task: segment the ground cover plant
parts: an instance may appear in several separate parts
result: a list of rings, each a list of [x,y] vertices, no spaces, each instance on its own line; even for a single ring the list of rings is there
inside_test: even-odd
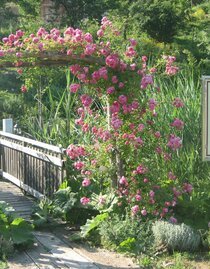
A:
[[[39,58],[44,56],[45,64],[55,62],[52,52],[57,53],[71,63],[67,73],[67,82],[66,89],[68,98],[65,107],[70,108],[68,122],[65,126],[68,134],[68,146],[66,150],[68,174],[66,186],[55,195],[54,205],[62,211],[64,218],[71,220],[72,216],[68,214],[77,203],[85,210],[95,210],[97,214],[94,218],[88,220],[82,231],[84,236],[97,232],[107,245],[113,246],[120,251],[147,252],[146,240],[139,240],[142,234],[145,239],[153,234],[146,229],[148,222],[163,219],[176,225],[176,208],[180,205],[183,211],[186,204],[190,206],[193,199],[197,202],[203,193],[195,193],[195,188],[199,187],[198,177],[200,166],[194,166],[195,162],[200,165],[199,153],[200,141],[194,141],[197,147],[196,151],[189,150],[192,145],[190,120],[189,118],[186,94],[192,87],[186,88],[184,74],[176,75],[179,70],[174,56],[164,55],[151,66],[148,65],[148,58],[144,55],[139,55],[138,51],[141,44],[130,36],[126,41],[109,19],[104,17],[95,38],[91,33],[69,27],[65,30],[63,35],[55,28],[48,32],[44,28],[40,28],[37,33],[26,36],[23,31],[19,30],[14,34],[4,38],[0,51],[0,58],[2,65],[7,65],[8,61],[18,68],[18,73],[26,76],[35,72],[22,68],[42,63]],[[34,86],[29,77],[21,88],[24,94]],[[110,220],[116,226],[117,220],[122,221],[124,229],[119,225],[117,230],[111,230],[107,228]],[[208,221],[206,213],[203,222],[204,228],[208,229]],[[198,120],[195,107],[193,120]],[[59,108],[64,100],[61,93]],[[185,221],[187,214],[183,215],[180,219]],[[179,88],[180,97],[174,89]],[[203,203],[200,207],[210,209]],[[191,102],[195,101],[191,93]],[[41,74],[47,70],[39,70]],[[107,234],[103,232],[106,227]],[[207,196],[205,203],[209,200]],[[55,113],[58,111],[55,106]],[[177,75],[179,79],[173,77]],[[129,230],[124,231],[125,227]]]

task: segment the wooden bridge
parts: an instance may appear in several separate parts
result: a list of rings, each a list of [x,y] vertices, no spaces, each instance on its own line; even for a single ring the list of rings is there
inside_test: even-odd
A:
[[[0,201],[8,202],[15,210],[16,215],[20,216],[30,221],[31,214],[35,201],[45,196],[50,197],[62,181],[65,175],[63,153],[63,149],[50,145],[8,133],[0,132]],[[60,268],[83,269],[110,269],[119,268],[123,269],[136,268],[140,268],[137,266],[132,266],[130,261],[121,261],[121,257],[117,258],[123,263],[123,267],[118,266],[119,261],[114,264],[118,265],[113,267],[108,257],[104,263],[96,262],[89,258],[90,252],[92,257],[100,256],[100,251],[98,255],[95,249],[95,255],[93,250],[84,252],[83,248],[73,243],[68,240],[69,231],[63,229],[57,233],[55,227],[49,227],[47,231],[38,232],[34,232],[35,241],[32,247],[24,251],[18,252],[7,262],[10,269],[45,269]]]
[[[19,188],[13,184],[12,185],[9,181],[2,179],[0,179],[0,201],[4,201],[10,204],[13,209],[14,207],[14,209],[18,216],[22,217],[27,220],[29,221],[31,217],[31,214],[33,209],[34,203],[34,199],[30,196],[24,196],[23,193],[20,188]]]
[[[20,136],[5,132],[0,132],[0,176],[12,182],[23,190],[35,197],[40,199],[44,196],[50,198],[62,182],[65,175],[64,166],[64,149],[57,146],[51,145],[41,142]]]
[[[15,215],[22,217],[30,221],[31,214],[36,198],[41,198],[44,196],[50,197],[62,181],[64,176],[63,165],[62,152],[60,148],[33,140],[8,133],[0,132],[0,167],[1,171],[0,180],[0,201],[4,201],[10,204],[15,210]],[[99,269],[92,261],[76,252],[70,244],[65,242],[54,234],[49,232],[40,232],[34,231],[35,241],[33,247],[24,251],[17,253],[9,260],[8,264],[9,268],[14,269],[24,268],[33,269],[43,268],[49,269],[53,268],[92,269]],[[29,195],[23,195],[27,193]]]

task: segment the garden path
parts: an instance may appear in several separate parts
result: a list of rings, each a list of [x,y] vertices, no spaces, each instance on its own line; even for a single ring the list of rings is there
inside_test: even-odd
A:
[[[20,252],[15,254],[8,262],[9,268],[14,269],[24,268],[31,269],[39,268],[45,269],[58,268],[87,269],[98,269],[98,267],[90,260],[82,256],[76,252],[56,236],[50,233],[46,232],[35,232],[35,242],[32,248]],[[25,218],[29,221],[32,210],[34,202],[33,199],[28,196],[24,196],[24,195],[20,189],[8,181],[0,180],[0,201],[5,201],[9,203],[15,210],[17,215]]]
[[[33,247],[24,251],[18,252],[7,262],[10,269],[45,269],[60,268],[83,269],[110,269],[119,268],[119,269],[140,268],[133,263],[132,260],[121,255],[98,249],[89,249],[84,245],[79,245],[68,241],[68,234],[62,229],[60,233],[59,230],[51,231],[52,227],[49,227],[48,231],[34,231],[35,241]],[[7,181],[0,179],[0,201],[6,201],[13,207],[18,215],[30,221],[30,217],[33,207],[34,199],[29,196],[23,194],[23,192],[15,185]]]
[[[0,201],[4,201],[10,204],[15,210],[18,216],[22,217],[27,220],[30,220],[30,218],[34,202],[34,200],[32,197],[28,196],[24,196],[23,192],[17,187],[13,184],[8,181],[4,180],[0,180]]]

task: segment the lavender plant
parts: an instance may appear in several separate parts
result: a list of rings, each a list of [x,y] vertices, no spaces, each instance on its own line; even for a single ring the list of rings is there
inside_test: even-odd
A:
[[[198,232],[194,231],[191,227],[183,223],[181,224],[174,224],[164,221],[156,221],[152,227],[153,235],[154,233],[155,242],[156,246],[158,246],[162,245],[166,246],[168,250],[190,251],[194,251],[198,249],[198,248],[201,243],[201,238]]]

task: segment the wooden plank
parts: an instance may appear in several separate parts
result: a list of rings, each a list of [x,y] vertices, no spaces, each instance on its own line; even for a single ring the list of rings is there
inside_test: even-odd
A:
[[[11,258],[9,258],[8,263],[8,268],[15,269],[21,269],[25,268],[30,269],[37,269],[39,268],[28,255],[24,252],[18,252]]]
[[[32,211],[32,207],[25,207],[25,204],[24,204],[20,207],[16,207],[14,204],[13,207],[14,209],[19,212],[23,213],[27,212],[31,212]]]
[[[32,188],[25,184],[20,181],[20,180],[13,176],[5,172],[4,173],[3,171],[2,176],[10,181],[22,189],[29,193],[34,197],[38,198],[36,199],[41,199],[45,197],[45,196]]]
[[[47,268],[49,269],[58,268],[63,268],[63,266],[61,267],[59,264],[61,263],[58,259],[53,256],[53,254],[44,247],[43,246],[40,242],[36,241],[33,248],[26,250],[27,255],[31,258],[38,267],[38,268],[43,269]],[[65,268],[67,268],[66,266]]]
[[[35,232],[35,236],[38,241],[53,254],[53,256],[61,261],[63,265],[67,266],[68,268],[75,269],[98,269],[98,267],[90,260],[82,256],[76,252],[66,244],[60,240],[60,239],[53,235],[49,233]]]
[[[24,196],[20,189],[16,186],[13,184],[9,182],[4,182],[0,181],[0,200],[9,203],[14,210],[11,210],[12,213],[16,215],[24,218],[28,220],[29,222],[31,215],[34,204],[31,198]],[[9,188],[9,192],[8,190]]]
[[[2,199],[8,199],[13,202],[15,202],[17,206],[23,203],[26,199],[25,197],[21,197],[19,194],[15,194],[15,193],[11,195],[9,194],[11,193],[4,193],[2,194],[1,192],[0,197]],[[33,205],[33,202],[31,200],[27,199],[27,204],[29,205]]]
[[[49,155],[43,153],[21,145],[5,140],[0,139],[0,144],[10,148],[24,153],[39,159],[43,160],[47,162],[53,163],[55,165],[62,167],[63,165],[63,160],[57,157]],[[10,159],[11,161],[11,158]]]
[[[105,66],[105,62],[103,58],[98,58],[93,56],[87,55],[84,57],[79,57],[81,56],[76,54],[70,55],[66,55],[66,53],[61,54],[59,51],[56,56],[55,52],[51,52],[53,51],[36,52],[32,51],[33,52],[28,52],[24,51],[22,56],[21,59],[24,60],[21,64],[21,67],[33,67],[40,66],[44,67],[45,66],[67,66],[71,64],[86,64],[90,65],[92,64],[96,65]],[[17,68],[17,67],[13,61],[8,61],[3,57],[1,57],[0,62],[0,69],[11,68]],[[5,51],[5,57],[7,53]],[[30,59],[28,62],[27,58]],[[33,61],[31,61],[32,57]]]
[[[61,153],[65,152],[64,151],[64,149],[60,147],[56,146],[41,142],[27,138],[20,136],[5,132],[1,131],[0,132],[0,136],[11,138],[17,140],[21,142],[25,142],[29,144],[34,145],[41,148],[48,149],[54,152]],[[0,141],[4,140],[0,138]]]

